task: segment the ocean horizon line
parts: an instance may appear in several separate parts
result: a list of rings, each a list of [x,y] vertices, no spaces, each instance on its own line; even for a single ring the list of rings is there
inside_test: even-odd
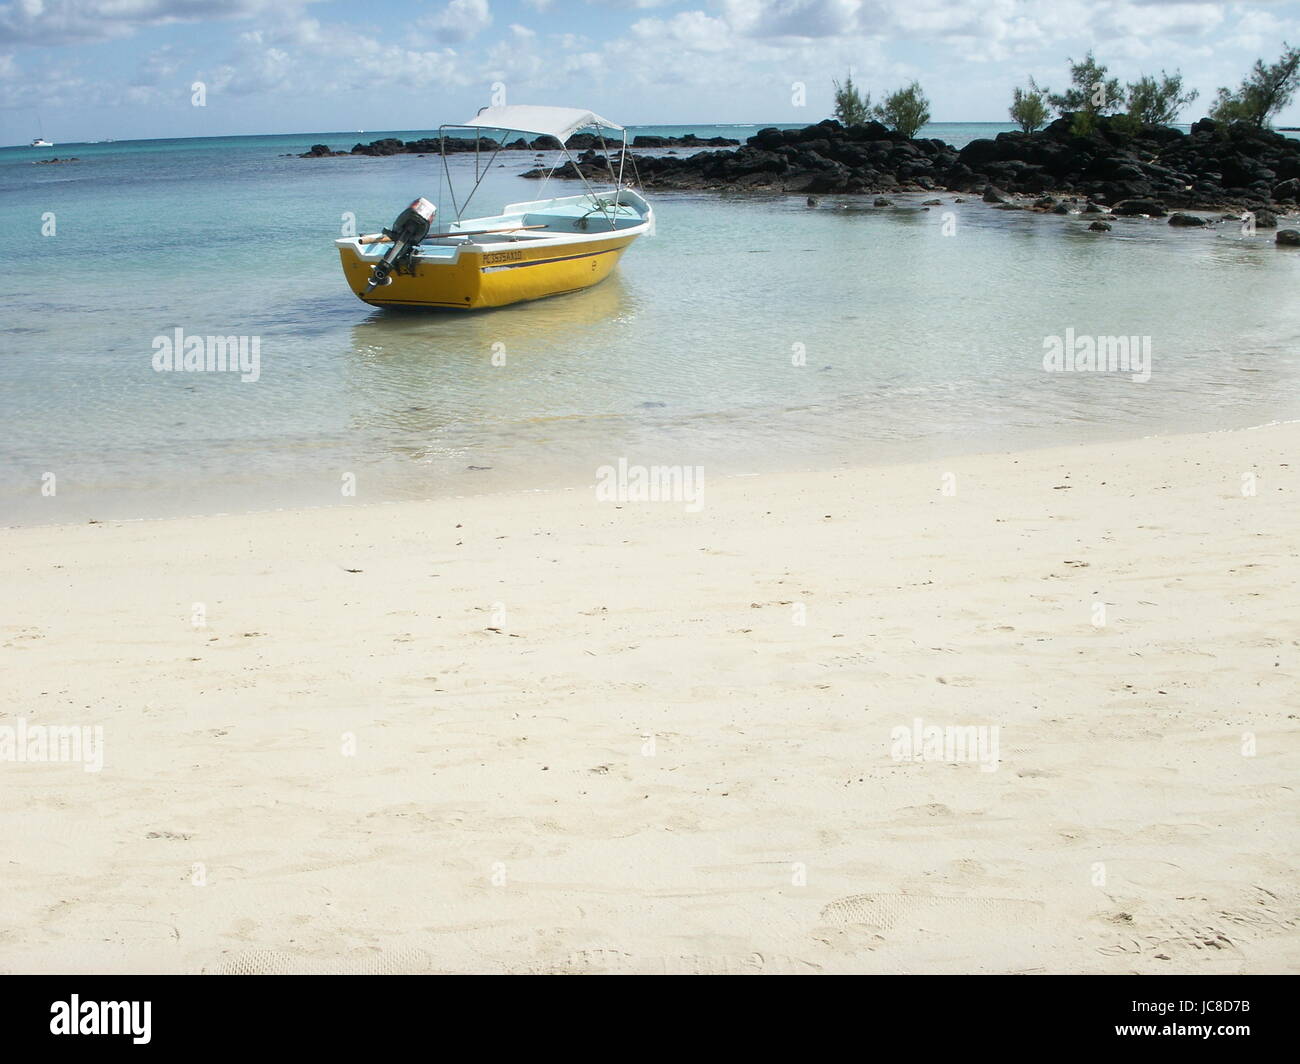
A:
[[[399,127],[358,130],[291,131],[272,133],[231,133],[188,136],[130,137],[89,140],[54,140],[52,147],[96,146],[106,144],[155,144],[191,141],[265,139],[307,137],[362,136],[402,133],[425,133],[438,130],[438,125],[422,127]],[[630,131],[652,129],[723,129],[802,128],[813,125],[829,116],[804,121],[728,122],[687,122],[631,123],[624,127]],[[957,120],[931,121],[922,129],[945,126],[981,126],[1014,128],[1015,122],[1004,120]],[[33,150],[31,143],[0,144],[0,150]],[[1179,123],[1174,128],[1187,127],[1187,123]]]

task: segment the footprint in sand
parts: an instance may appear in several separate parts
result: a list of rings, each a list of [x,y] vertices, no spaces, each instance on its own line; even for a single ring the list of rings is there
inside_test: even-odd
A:
[[[990,897],[955,897],[885,893],[852,895],[830,903],[821,912],[822,922],[841,926],[860,924],[884,929],[913,926],[975,925],[1028,929],[1045,921],[1046,912],[1043,903],[1018,899]]]
[[[433,972],[432,959],[426,951],[416,948],[401,948],[389,951],[351,954],[343,957],[323,957],[282,951],[259,949],[239,952],[225,958],[211,971],[225,975],[323,975],[420,974]]]

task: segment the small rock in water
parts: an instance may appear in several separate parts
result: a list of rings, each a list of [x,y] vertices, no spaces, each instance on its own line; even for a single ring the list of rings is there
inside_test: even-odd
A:
[[[1003,204],[1008,202],[1006,193],[990,184],[985,187],[982,198],[985,203]]]
[[[1208,224],[1207,220],[1199,216],[1181,212],[1175,212],[1169,219],[1168,224],[1172,226],[1191,227],[1200,227]]]
[[[923,206],[937,206],[942,205],[942,200],[938,199],[932,199],[921,202]]]
[[[873,202],[873,206],[878,207],[884,207],[893,206],[893,202],[885,197],[881,196],[876,198]]]
[[[1266,210],[1255,211],[1254,220],[1257,228],[1277,228],[1277,217],[1273,212]]]
[[[1168,213],[1161,203],[1151,199],[1134,198],[1124,200],[1114,206],[1113,211],[1116,215],[1129,216],[1146,215],[1152,217],[1163,217]]]
[[[1054,205],[1051,209],[1051,213],[1059,215],[1068,215],[1072,212],[1066,203],[1062,202]]]
[[[1089,231],[1102,232],[1111,231],[1112,227],[1109,223],[1101,221],[1093,221],[1088,227]]]
[[[806,200],[807,207],[812,208],[816,208],[818,205],[818,201],[815,197],[809,196]]]
[[[1283,246],[1300,247],[1300,230],[1290,229],[1284,229],[1277,232],[1275,239],[1275,243],[1279,246]]]

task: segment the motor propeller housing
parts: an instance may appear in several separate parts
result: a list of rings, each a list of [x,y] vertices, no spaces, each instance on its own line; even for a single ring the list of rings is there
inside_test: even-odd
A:
[[[372,274],[363,295],[367,295],[376,287],[389,283],[389,275],[398,263],[407,255],[427,236],[437,209],[433,203],[421,197],[412,202],[383,233],[393,241],[392,246],[381,261],[373,269]]]

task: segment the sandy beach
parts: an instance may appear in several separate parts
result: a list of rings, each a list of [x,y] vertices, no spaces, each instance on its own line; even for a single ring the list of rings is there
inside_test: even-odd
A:
[[[1300,764],[1300,587],[1300,424],[833,472],[708,479],[698,513],[677,502],[601,503],[592,489],[172,520],[13,529],[0,532],[6,594],[0,634],[4,727],[103,727],[103,768],[63,760],[0,762],[0,798],[6,811],[0,893],[0,970],[8,972],[1293,972],[1300,969],[1295,790]],[[979,728],[997,757],[915,756],[898,747],[933,726]]]

